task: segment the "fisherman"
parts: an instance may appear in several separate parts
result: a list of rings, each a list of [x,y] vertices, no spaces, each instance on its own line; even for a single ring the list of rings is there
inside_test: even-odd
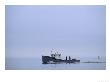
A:
[[[65,61],[67,65],[67,55],[66,57],[66,60]]]
[[[71,57],[69,55],[69,60],[71,60]]]
[[[67,57],[66,55],[66,59],[67,61]]]
[[[71,61],[71,57],[69,55],[69,65]]]

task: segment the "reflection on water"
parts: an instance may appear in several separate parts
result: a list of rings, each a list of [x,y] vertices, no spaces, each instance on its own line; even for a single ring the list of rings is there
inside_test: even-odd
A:
[[[5,67],[6,70],[105,70],[106,68],[106,63],[86,63],[82,62],[74,64],[64,64],[66,63],[60,64],[42,64],[42,63],[41,59],[29,58],[31,59],[27,58],[26,59],[20,58],[6,58]]]

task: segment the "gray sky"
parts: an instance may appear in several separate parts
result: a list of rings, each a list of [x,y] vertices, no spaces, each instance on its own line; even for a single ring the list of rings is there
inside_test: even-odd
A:
[[[41,55],[49,55],[51,49],[54,49],[54,51],[58,51],[64,55],[62,56],[69,55],[75,57],[94,57],[101,56],[105,57],[106,53],[106,8],[104,5],[90,6],[42,6],[23,6],[19,5],[21,6],[6,6],[6,53],[6,57],[41,57]]]

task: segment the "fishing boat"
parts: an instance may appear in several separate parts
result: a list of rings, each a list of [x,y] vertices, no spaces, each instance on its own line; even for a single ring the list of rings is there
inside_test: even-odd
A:
[[[65,59],[61,59],[61,55],[63,55],[58,53],[58,52],[56,53],[51,53],[51,56],[42,56],[42,64],[55,64],[66,63],[70,63],[68,64],[73,63],[79,63],[80,61],[81,60],[73,59],[69,56],[68,58],[66,55]]]

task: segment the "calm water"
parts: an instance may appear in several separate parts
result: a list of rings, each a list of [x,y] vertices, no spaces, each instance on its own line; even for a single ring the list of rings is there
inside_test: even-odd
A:
[[[106,63],[82,63],[84,62],[73,64],[64,64],[66,63],[60,64],[42,64],[41,59],[37,60],[35,58],[29,59],[30,58],[25,59],[21,58],[17,59],[19,58],[7,58],[5,64],[5,69],[8,70],[105,70],[106,68]]]

